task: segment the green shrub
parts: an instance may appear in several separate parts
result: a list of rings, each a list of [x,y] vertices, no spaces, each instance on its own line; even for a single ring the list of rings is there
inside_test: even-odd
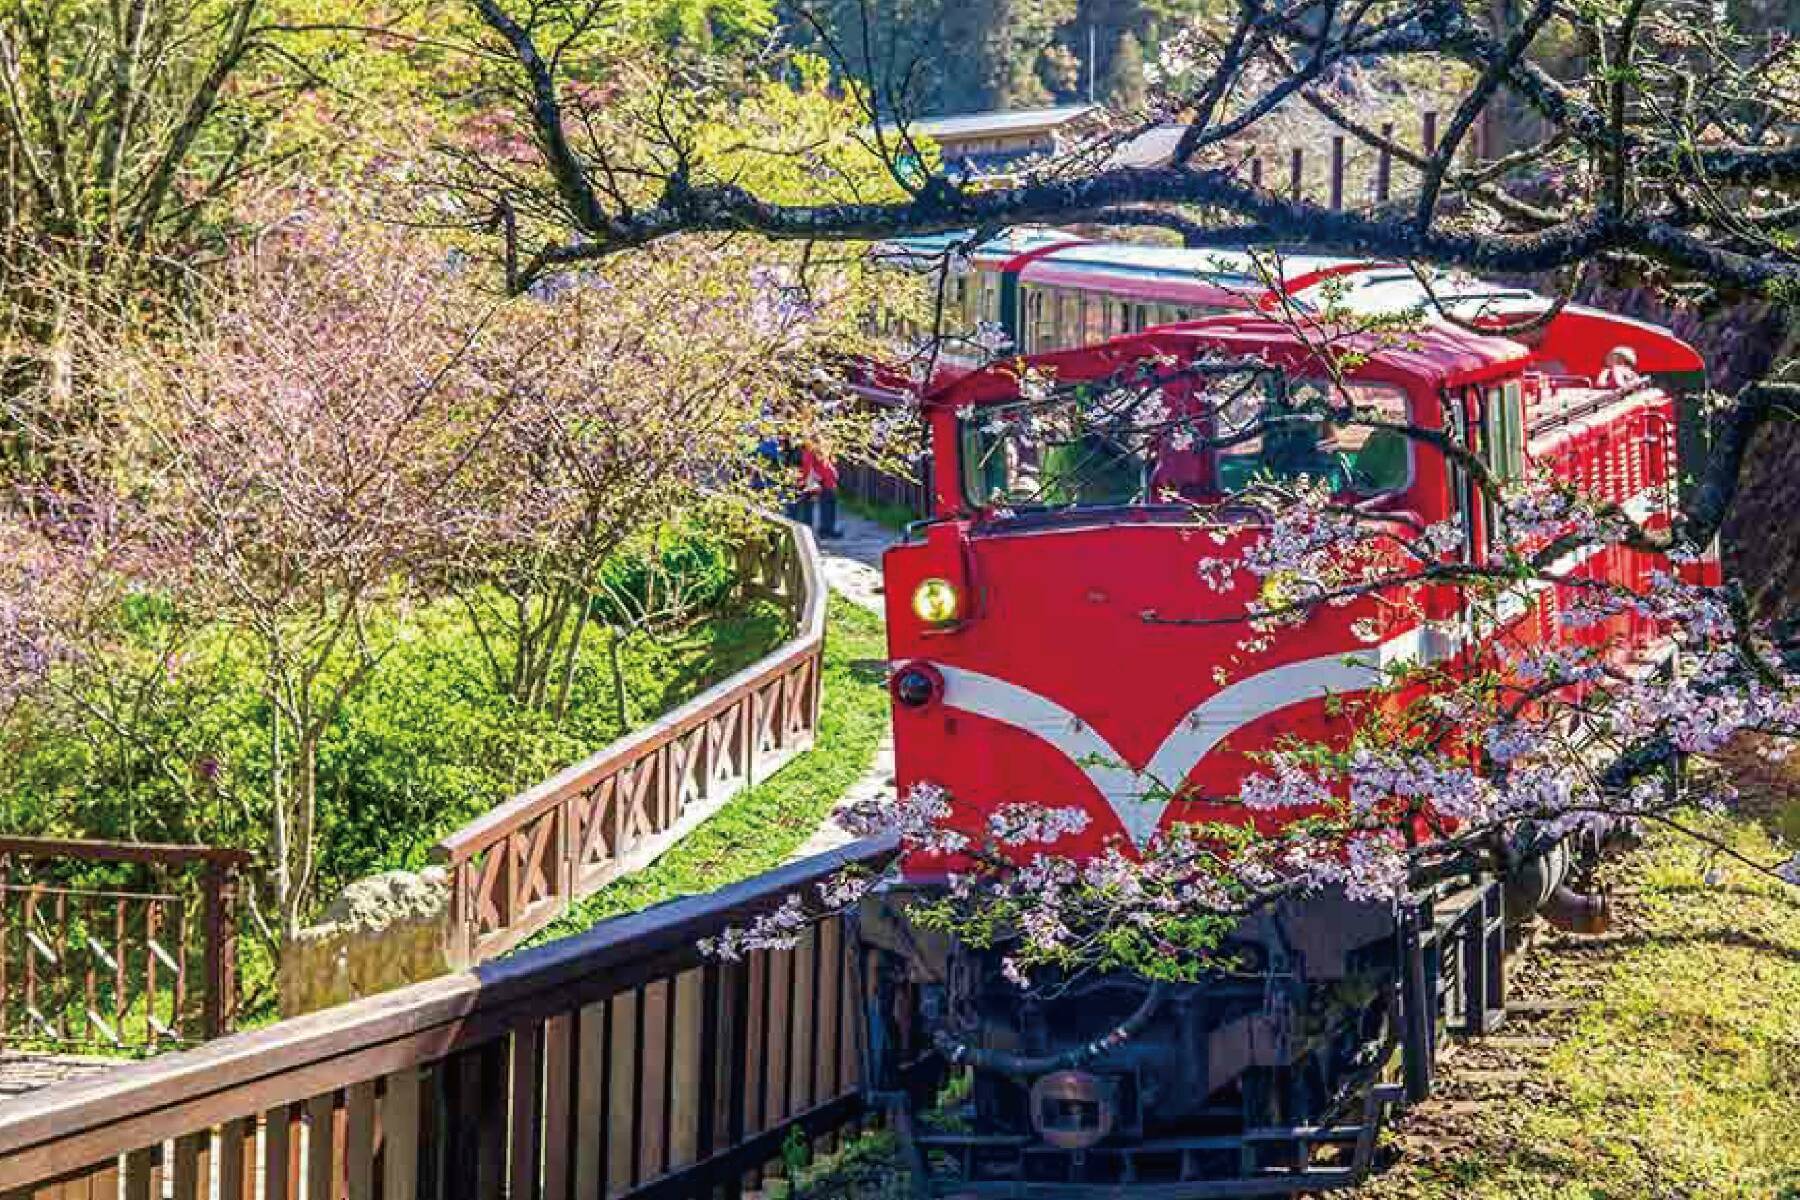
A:
[[[349,695],[324,737],[319,759],[319,875],[314,896],[324,904],[342,884],[374,871],[422,865],[436,839],[537,780],[581,758],[765,654],[787,634],[781,613],[768,603],[728,612],[719,607],[731,594],[731,557],[723,535],[688,521],[607,565],[621,588],[648,587],[650,579],[678,580],[691,604],[685,622],[618,632],[598,623],[585,638],[564,720],[518,705],[496,685],[477,633],[459,604],[447,599],[389,616],[372,641],[393,644],[366,681]],[[82,672],[80,695],[19,707],[0,727],[0,828],[8,832],[265,847],[267,836],[268,711],[258,673],[240,645],[221,629],[190,640],[167,673],[156,671],[157,647],[180,617],[167,598],[136,597],[120,620],[132,635],[105,669]],[[115,727],[145,678],[152,681],[147,700],[130,711],[128,737]]]

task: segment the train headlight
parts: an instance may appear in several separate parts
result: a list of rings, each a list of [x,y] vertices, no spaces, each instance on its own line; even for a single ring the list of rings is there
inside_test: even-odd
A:
[[[960,608],[960,599],[954,586],[946,580],[939,578],[928,578],[918,585],[912,596],[912,609],[922,622],[932,625],[945,625],[957,620]]]
[[[942,689],[942,679],[936,671],[925,665],[913,664],[903,668],[894,676],[892,687],[894,697],[901,704],[909,708],[922,708],[937,699]]]

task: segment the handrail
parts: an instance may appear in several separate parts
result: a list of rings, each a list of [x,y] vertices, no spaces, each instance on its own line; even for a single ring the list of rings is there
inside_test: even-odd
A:
[[[82,860],[178,865],[194,862],[204,862],[240,868],[247,866],[254,858],[250,852],[242,849],[183,844],[137,843],[103,840],[0,836],[0,857],[14,856],[36,858],[77,858]]]
[[[898,843],[890,835],[856,842],[723,889],[635,912],[513,957],[41,1091],[26,1104],[0,1105],[0,1196],[63,1179],[126,1181],[126,1196],[149,1178],[164,1141],[173,1140],[176,1196],[288,1197],[301,1165],[351,1184],[380,1164],[391,1200],[427,1191],[418,1173],[432,1155],[474,1155],[479,1175],[542,1171],[542,1195],[560,1195],[622,1123],[629,1148],[636,1129],[654,1148],[610,1164],[611,1179],[627,1188],[706,1168],[709,1160],[740,1146],[778,1145],[788,1127],[807,1124],[826,1105],[848,1106],[859,1080],[856,979],[843,928],[834,917],[807,934],[796,949],[760,951],[743,963],[703,962],[696,942],[775,907],[849,866],[875,868],[891,859]],[[808,1069],[785,1071],[779,1104],[762,1104],[767,1050],[778,1035],[784,1047],[808,1048]],[[732,1069],[733,1096],[709,1084],[688,1095],[660,1078],[665,1056],[681,1071]],[[607,1090],[621,1087],[631,1106],[592,1128],[577,1122],[600,1117]],[[204,1157],[217,1146],[217,1178],[209,1186]],[[724,1003],[752,1005],[751,1013],[721,1018]],[[462,1140],[456,1121],[473,1119],[479,1135]],[[736,1097],[752,1087],[758,1094],[747,1115]],[[421,1105],[421,1093],[453,1108],[449,1114]],[[258,1124],[264,1125],[262,1170],[255,1165]],[[455,1145],[431,1144],[446,1127]],[[653,1086],[660,1109],[645,1118]],[[664,1143],[664,1129],[690,1134]]]
[[[502,953],[564,914],[575,899],[648,864],[731,798],[812,745],[818,718],[827,595],[810,529],[771,514],[758,514],[773,530],[773,537],[751,539],[739,552],[739,586],[786,604],[796,634],[773,652],[659,718],[498,806],[436,843],[431,854],[451,872],[449,953],[453,962],[465,965]]]

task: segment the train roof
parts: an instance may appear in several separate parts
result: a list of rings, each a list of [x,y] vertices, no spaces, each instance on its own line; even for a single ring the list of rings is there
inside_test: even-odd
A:
[[[1271,265],[1266,255],[1261,261],[1247,248],[1194,249],[1134,243],[1093,241],[1061,230],[1038,226],[1020,226],[1007,229],[966,254],[976,268],[1018,270],[1023,283],[1103,290],[1114,281],[1149,299],[1182,300],[1218,300],[1223,292],[1250,304],[1269,292],[1266,274]],[[1389,265],[1351,258],[1282,253],[1272,266],[1280,272],[1283,287],[1291,293],[1328,277]],[[892,260],[925,262],[940,258],[973,235],[968,230],[897,239],[882,244],[877,253]]]
[[[1025,357],[1025,362],[1090,378],[1123,364],[1156,355],[1194,355],[1207,351],[1250,358],[1283,353],[1309,354],[1314,344],[1286,323],[1267,316],[1246,313],[1215,316],[1181,324],[1164,326],[1090,346]],[[1402,340],[1358,333],[1333,337],[1333,349],[1356,349],[1366,354],[1370,375],[1418,382],[1430,386],[1452,386],[1502,375],[1531,359],[1531,350],[1516,341],[1439,324],[1408,331]],[[1015,390],[1019,359],[1007,359],[944,384],[927,401],[942,405],[1001,400]]]

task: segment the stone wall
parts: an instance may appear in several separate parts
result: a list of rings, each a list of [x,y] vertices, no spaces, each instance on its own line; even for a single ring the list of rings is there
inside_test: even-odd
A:
[[[435,977],[456,969],[450,958],[448,933],[449,893],[447,872],[434,867],[419,873],[396,871],[365,878],[347,886],[319,923],[305,929],[283,946],[279,975],[280,1008],[286,1018]]]

